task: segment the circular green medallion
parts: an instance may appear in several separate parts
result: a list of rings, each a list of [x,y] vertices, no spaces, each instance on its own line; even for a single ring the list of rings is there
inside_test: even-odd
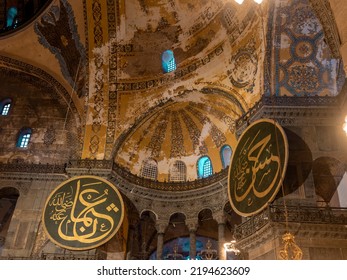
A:
[[[286,135],[282,127],[273,120],[267,119],[263,119],[253,123],[244,131],[239,140],[236,148],[232,156],[231,163],[229,168],[228,189],[230,203],[235,212],[242,216],[249,216],[259,212],[265,208],[275,197],[280,188],[285,174],[288,158],[288,144]]]
[[[94,176],[79,176],[70,179],[59,185],[50,195],[47,200],[43,213],[43,226],[51,241],[64,248],[75,250],[87,250],[97,247],[111,239],[115,235],[122,223],[124,215],[124,204],[121,196],[118,190],[109,182],[102,178]]]

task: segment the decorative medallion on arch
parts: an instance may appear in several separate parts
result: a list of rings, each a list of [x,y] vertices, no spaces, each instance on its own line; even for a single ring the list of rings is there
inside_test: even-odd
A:
[[[248,43],[246,47],[239,49],[237,53],[231,58],[231,64],[229,72],[228,70],[230,80],[233,85],[238,88],[242,88],[249,93],[253,93],[253,89],[254,89],[257,70],[258,64],[258,60],[255,47],[255,43],[253,40]]]
[[[86,250],[98,247],[111,239],[117,232],[122,224],[124,216],[124,204],[121,195],[114,185],[102,178],[94,176],[78,176],[70,179],[62,183],[51,193],[46,202],[42,217],[44,229],[51,241],[61,247],[73,250]]]
[[[273,200],[280,189],[285,175],[288,159],[288,146],[287,137],[283,129],[278,123],[273,120],[267,119],[261,119],[251,124],[243,133],[239,139],[231,160],[231,164],[229,169],[228,186],[228,192],[230,203],[234,211],[238,214],[245,217],[258,213],[262,210]]]

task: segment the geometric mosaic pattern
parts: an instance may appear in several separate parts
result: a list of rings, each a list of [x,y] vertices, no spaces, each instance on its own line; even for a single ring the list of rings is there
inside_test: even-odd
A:
[[[276,12],[274,17],[275,27],[273,36],[274,52],[275,59],[278,63],[274,66],[275,94],[279,96],[334,96],[338,94],[339,90],[339,86],[336,81],[339,80],[339,75],[343,75],[343,71],[340,71],[340,60],[332,58],[329,47],[324,41],[324,35],[322,27],[319,20],[310,5],[308,0],[293,0],[286,3],[282,2],[275,7]]]

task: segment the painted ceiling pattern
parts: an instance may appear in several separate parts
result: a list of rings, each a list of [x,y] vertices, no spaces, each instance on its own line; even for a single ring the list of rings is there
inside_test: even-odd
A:
[[[308,0],[293,0],[291,1],[282,1],[276,2],[275,10],[273,10],[275,27],[273,36],[274,38],[274,59],[279,62],[275,64],[274,73],[275,94],[279,96],[336,96],[341,89],[340,76],[344,76],[341,60],[333,58],[328,45],[324,41],[324,33],[320,22],[310,4]]]
[[[170,165],[176,160],[183,160],[191,175],[190,179],[196,179],[196,162],[203,155],[211,156],[214,171],[221,171],[220,149],[226,144],[234,147],[236,143],[235,122],[261,99],[263,92],[263,77],[270,77],[272,93],[278,96],[336,96],[340,90],[344,76],[339,59],[332,58],[322,27],[308,0],[292,0],[266,1],[261,7],[252,1],[246,1],[240,6],[234,0],[200,1],[175,0],[163,1],[139,0],[77,1],[54,0],[32,27],[35,38],[30,46],[38,53],[48,57],[37,59],[42,68],[46,68],[72,87],[76,79],[78,89],[72,99],[81,116],[84,139],[81,158],[112,160],[139,176],[142,163],[149,158],[158,163],[160,180],[167,179]],[[178,67],[174,72],[163,74],[161,64],[161,53],[168,49],[173,50]],[[0,45],[0,50],[18,57],[25,56],[24,50],[9,42],[8,47]],[[82,64],[87,69],[79,69],[80,60]],[[20,36],[30,36],[22,32]]]
[[[233,120],[243,114],[230,100],[222,99],[220,95],[214,94],[202,94],[196,91],[187,93],[187,97],[181,97],[176,99],[158,112],[150,116],[135,128],[134,128],[117,153],[115,160],[119,165],[131,170],[136,170],[138,176],[140,174],[141,166],[147,159],[153,159],[158,163],[159,169],[159,173],[164,174],[163,179],[168,178],[168,171],[167,166],[171,165],[178,159],[182,160],[188,165],[187,168],[194,170],[193,175],[189,179],[196,179],[196,163],[201,156],[206,155],[214,155],[210,157],[215,166],[214,170],[220,171],[222,167],[220,156],[220,152],[223,145],[227,144],[233,148],[235,144],[235,124]]]

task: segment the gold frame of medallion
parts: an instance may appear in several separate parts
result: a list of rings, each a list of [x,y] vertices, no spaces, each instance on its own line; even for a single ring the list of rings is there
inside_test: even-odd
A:
[[[84,251],[93,249],[98,247],[106,243],[117,234],[124,221],[125,210],[124,203],[121,193],[118,190],[115,185],[107,180],[101,177],[93,175],[82,175],[80,176],[75,176],[69,179],[64,181],[51,191],[50,195],[48,196],[43,209],[42,216],[42,222],[45,234],[47,235],[50,241],[62,248],[75,251]],[[77,180],[82,178],[90,178],[102,181],[113,189],[116,193],[119,198],[121,206],[121,216],[118,224],[114,232],[110,234],[110,236],[104,239],[99,243],[93,245],[89,247],[85,247],[81,248],[64,245],[54,239],[49,233],[47,229],[45,224],[44,217],[47,205],[51,198],[53,194],[55,194],[57,190],[66,184],[72,181]]]
[[[233,152],[231,157],[230,164],[228,172],[228,195],[229,201],[233,210],[239,215],[243,217],[248,217],[252,215],[256,214],[260,212],[268,206],[270,202],[272,202],[278,193],[280,189],[283,184],[283,181],[285,177],[288,161],[289,155],[289,146],[287,136],[283,128],[279,123],[272,119],[264,118],[255,121],[250,124],[242,133],[238,140],[238,144],[236,145],[235,152]],[[235,154],[236,156],[236,151],[240,142],[240,138],[241,140],[250,128],[261,122],[267,122],[275,126],[280,131],[282,135],[285,148],[285,155],[283,168],[279,166],[281,174],[278,184],[275,191],[269,199],[267,203],[266,203],[258,209],[252,212],[246,213],[239,211],[234,204],[231,198],[230,189],[230,174],[233,167],[233,162]],[[278,137],[276,134],[276,142],[278,147]]]

